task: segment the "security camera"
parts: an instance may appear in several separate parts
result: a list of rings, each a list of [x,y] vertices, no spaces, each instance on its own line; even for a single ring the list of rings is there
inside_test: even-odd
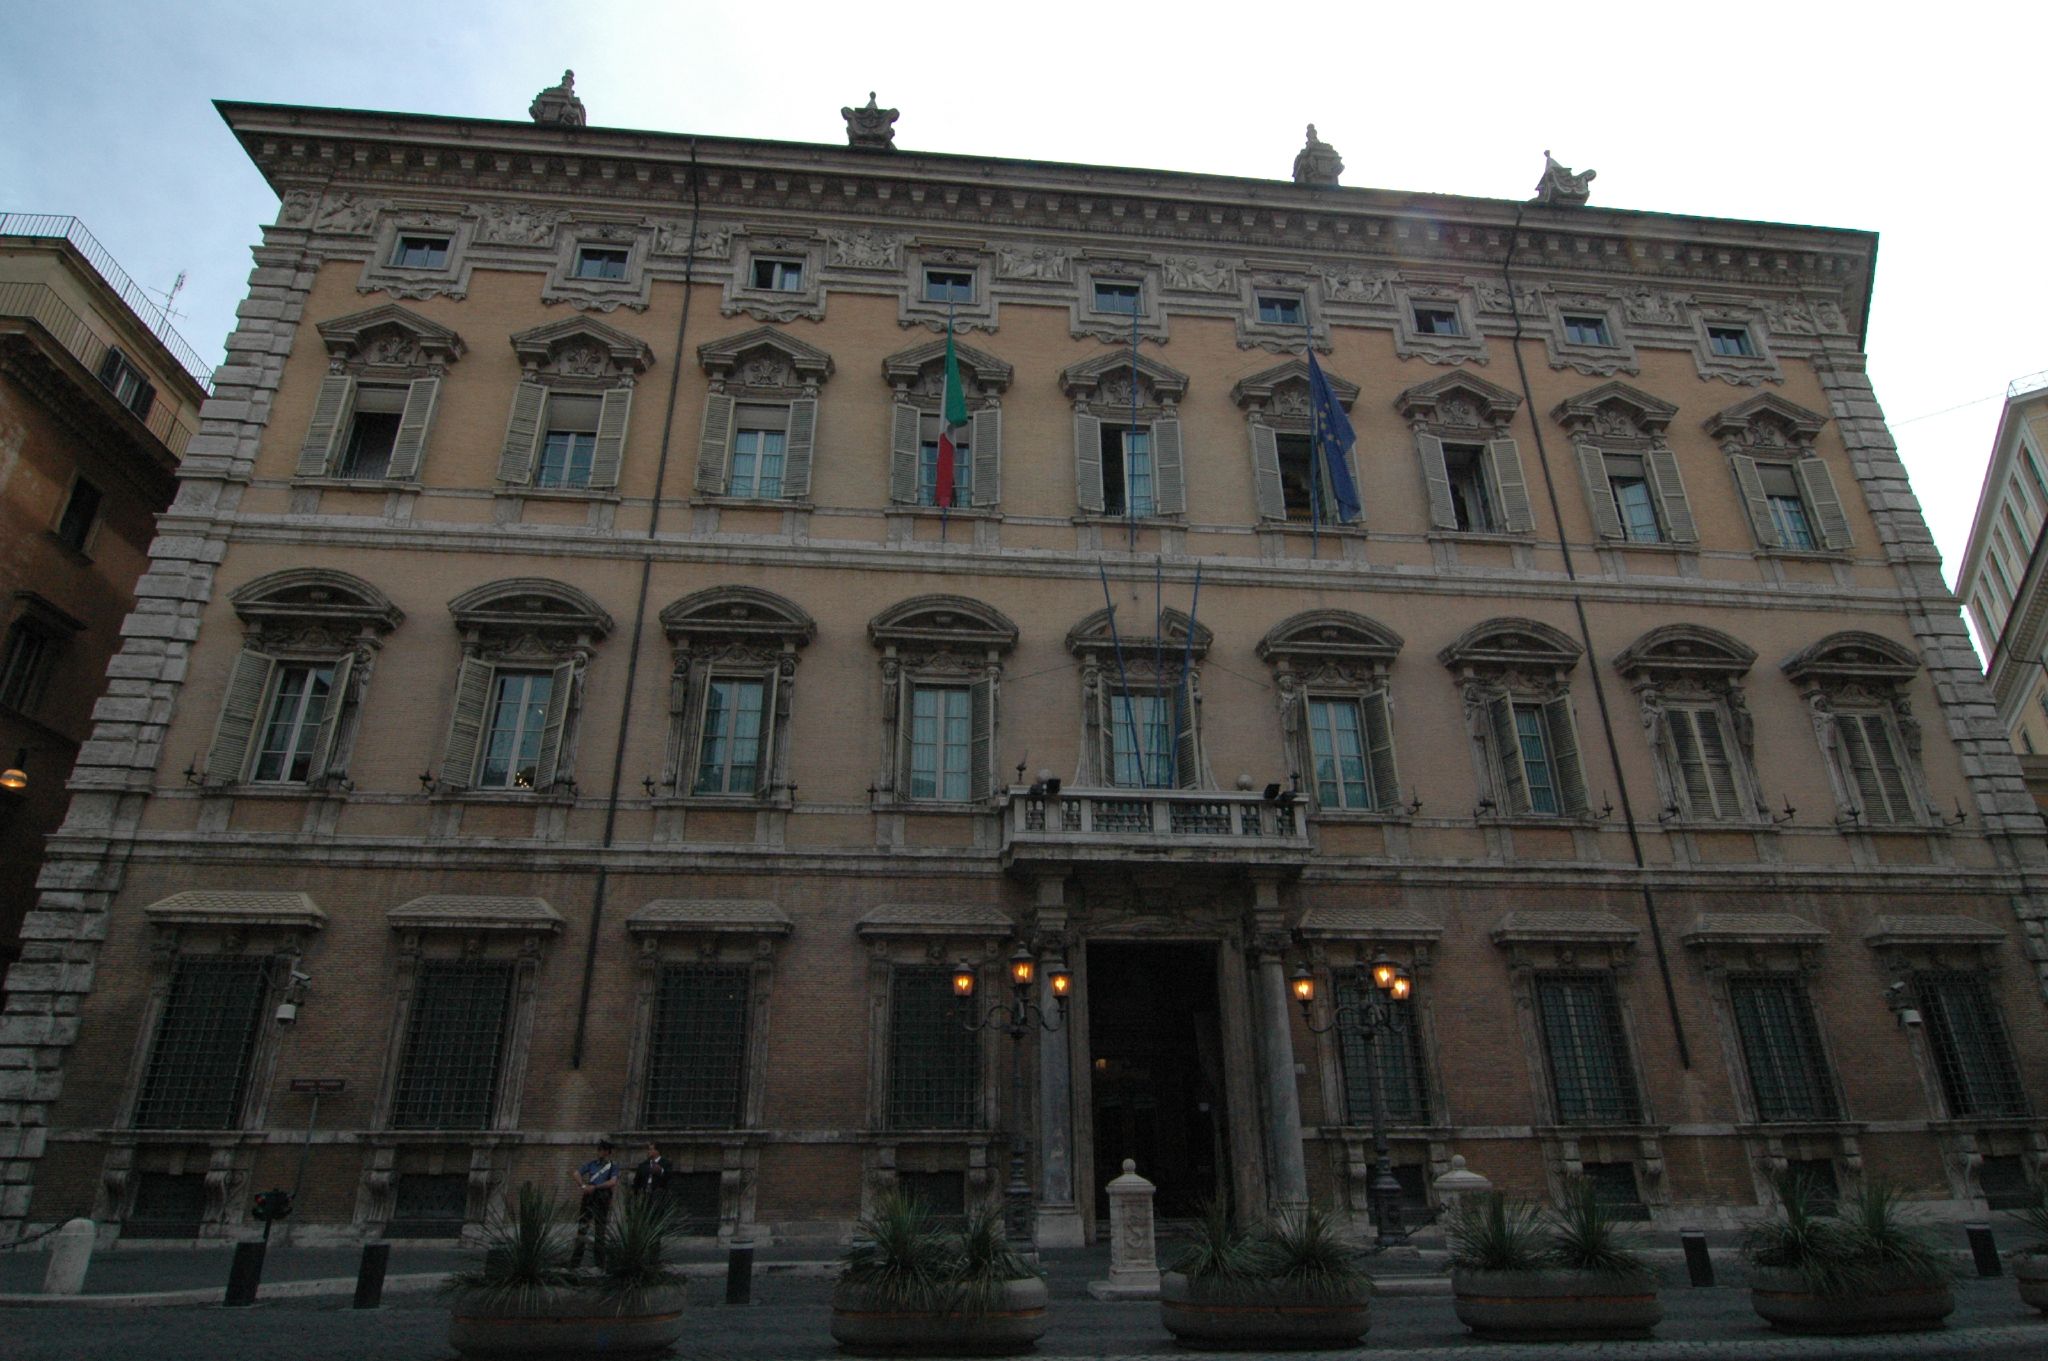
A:
[[[296,1002],[284,1001],[279,1004],[275,1013],[275,1022],[281,1026],[288,1026],[295,1023],[298,1015],[299,1007]]]
[[[1897,980],[1888,985],[1885,990],[1888,999],[1896,999],[1905,992],[1907,986],[1904,980]]]
[[[312,980],[310,975],[293,969],[290,973],[290,982],[292,986],[302,988],[309,984]]]
[[[1919,1011],[1914,1008],[1908,1007],[1900,1010],[1898,1014],[1899,1023],[1903,1026],[1916,1027],[1923,1025],[1923,1019]]]

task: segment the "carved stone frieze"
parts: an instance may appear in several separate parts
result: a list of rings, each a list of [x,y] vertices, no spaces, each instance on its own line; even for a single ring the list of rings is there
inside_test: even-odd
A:
[[[1322,278],[1327,297],[1334,302],[1365,303],[1384,303],[1391,300],[1391,288],[1396,276],[1389,272],[1354,269],[1324,269]]]
[[[705,223],[700,221],[697,226],[695,253],[699,259],[722,260],[730,258],[736,227],[730,223]],[[691,225],[687,219],[679,220],[666,219],[655,222],[653,254],[665,256],[687,256],[691,249]]]
[[[901,267],[902,238],[894,234],[863,228],[856,231],[827,233],[830,265],[841,268],[891,270]]]
[[[363,235],[371,232],[379,214],[386,206],[384,201],[343,192],[327,198],[314,216],[313,229],[317,232],[339,235]]]
[[[551,243],[562,216],[561,211],[528,202],[501,202],[481,203],[477,240],[491,244],[544,245]]]
[[[1187,291],[1218,293],[1231,291],[1233,284],[1231,264],[1225,260],[1192,256],[1166,256],[1162,261],[1162,273],[1166,288]]]
[[[1072,278],[1072,257],[1069,252],[1058,248],[1039,245],[1000,243],[996,246],[997,272],[999,278],[1064,282]]]

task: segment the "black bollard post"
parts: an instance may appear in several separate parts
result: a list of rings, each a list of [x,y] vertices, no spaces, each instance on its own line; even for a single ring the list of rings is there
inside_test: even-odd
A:
[[[246,1307],[254,1304],[258,1294],[267,1247],[261,1241],[246,1241],[235,1244],[229,1279],[223,1303],[227,1307]]]
[[[1979,1278],[1993,1278],[2002,1275],[2002,1266],[1995,1244],[1991,1227],[1988,1223],[1977,1222],[1964,1225]]]
[[[727,1305],[744,1305],[750,1303],[754,1248],[751,1243],[732,1245],[729,1250],[725,1300]]]
[[[1697,1229],[1680,1229],[1680,1237],[1688,1271],[1690,1284],[1694,1287],[1712,1287],[1715,1283],[1715,1273],[1704,1232]]]
[[[356,1309],[373,1309],[381,1306],[381,1297],[390,1256],[390,1244],[381,1242],[364,1244],[352,1307]]]

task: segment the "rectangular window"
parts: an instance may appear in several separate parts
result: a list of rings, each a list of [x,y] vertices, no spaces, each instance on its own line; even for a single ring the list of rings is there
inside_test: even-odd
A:
[[[58,539],[67,546],[82,553],[90,542],[103,494],[95,485],[81,477],[75,479],[55,532]]]
[[[1835,726],[1848,781],[1855,789],[1865,821],[1876,824],[1901,824],[1921,821],[1918,810],[1913,806],[1891,725],[1884,715],[1877,713],[1836,713]]]
[[[1647,1220],[1651,1217],[1647,1206],[1643,1203],[1634,1165],[1628,1162],[1587,1162],[1582,1164],[1582,1174],[1592,1186],[1595,1199],[1609,1208],[1616,1218],[1624,1220]]]
[[[2025,1116],[2029,1113],[2005,1022],[1984,973],[1958,970],[1923,970],[1912,975],[1912,990],[1935,1062],[1949,1116],[1953,1118]]]
[[[207,1176],[203,1173],[163,1173],[147,1171],[136,1173],[133,1203],[121,1229],[123,1239],[190,1239],[199,1236],[205,1221],[207,1208]]]
[[[1630,1064],[1617,993],[1611,973],[1600,971],[1539,971],[1535,980],[1541,1031],[1560,1124],[1631,1124],[1641,1121],[1641,1107]]]
[[[1140,518],[1152,516],[1156,510],[1151,432],[1149,428],[1131,428],[1104,424],[1101,433],[1102,473],[1104,493],[1104,514],[1116,516],[1128,515]]]
[[[177,958],[139,1092],[134,1123],[140,1129],[232,1129],[241,1123],[245,1092],[269,996],[270,957],[256,955],[182,955]]]
[[[760,781],[765,714],[766,683],[758,679],[714,678],[707,684],[696,775],[691,791],[698,794],[752,795],[758,791]]]
[[[1307,434],[1281,432],[1274,435],[1279,463],[1282,495],[1286,518],[1291,521],[1309,521],[1334,518],[1334,512],[1327,471],[1315,457],[1311,438]]]
[[[573,273],[575,278],[593,280],[623,280],[627,274],[628,252],[625,248],[597,247],[580,247],[577,252]]]
[[[1803,981],[1787,974],[1732,975],[1727,983],[1736,1029],[1759,1119],[1766,1122],[1834,1120],[1838,1115],[1835,1094],[1811,1002]]]
[[[1796,549],[1817,549],[1820,544],[1815,534],[1795,472],[1789,465],[1758,462],[1757,469],[1773,525],[1783,546]]]
[[[1395,1125],[1426,1125],[1430,1117],[1421,1044],[1415,1033],[1411,1003],[1391,1004],[1409,1010],[1408,1023],[1377,1029],[1368,1045],[1363,1027],[1358,1024],[1356,1009],[1363,999],[1358,979],[1340,975],[1336,982],[1339,1053],[1345,1088],[1347,1121],[1354,1125],[1370,1124],[1372,1116],[1370,1080],[1376,1083],[1386,1122]]]
[[[1605,316],[1565,314],[1563,320],[1567,343],[1592,347],[1613,347],[1613,342]]]
[[[765,257],[755,257],[752,262],[752,287],[760,290],[790,292],[801,292],[804,287],[804,262],[800,260]]]
[[[117,400],[139,418],[146,420],[154,400],[154,387],[143,372],[132,363],[119,348],[110,346],[103,358],[97,373],[98,378],[114,395]]]
[[[949,967],[899,966],[891,974],[888,1120],[893,1129],[969,1129],[977,1125],[980,1085],[980,1037],[966,1027],[974,1017],[973,1001],[954,995]]]
[[[1463,332],[1459,316],[1455,309],[1418,304],[1413,307],[1413,318],[1415,330],[1419,335],[1453,337],[1461,336]]]
[[[2037,1196],[2025,1170],[2023,1157],[2013,1154],[1987,1154],[1982,1157],[1978,1167],[1978,1181],[1984,1193],[1988,1208],[1996,1210],[2019,1210],[2035,1203]]]
[[[735,497],[777,499],[783,496],[783,480],[787,447],[788,408],[776,406],[740,406],[737,411],[728,494]]]
[[[318,744],[321,726],[330,704],[337,701],[331,694],[334,670],[333,663],[287,663],[273,667],[270,699],[250,780],[260,783],[302,783],[307,779]]]
[[[458,1238],[467,1222],[469,1187],[467,1172],[440,1173],[402,1172],[393,1177],[391,1217],[384,1228],[384,1238]]]
[[[948,304],[971,304],[975,299],[975,275],[970,271],[927,269],[924,273],[924,299],[929,302]]]
[[[1263,323],[1296,326],[1303,325],[1302,301],[1299,297],[1283,294],[1273,294],[1259,293],[1256,300],[1259,321]]]
[[[1488,483],[1486,452],[1481,446],[1444,444],[1443,451],[1457,529],[1466,532],[1495,532],[1503,527]]]
[[[1111,726],[1113,763],[1111,784],[1126,788],[1173,788],[1180,783],[1175,770],[1174,727],[1171,696],[1115,691],[1110,694],[1108,720]]]
[[[484,1129],[491,1124],[512,997],[513,963],[501,960],[430,960],[419,963],[394,1097],[392,1123],[396,1129]]]
[[[536,487],[578,489],[590,486],[602,401],[599,396],[578,394],[551,394],[547,399],[544,431],[533,481]]]
[[[650,1035],[643,1120],[647,1128],[736,1128],[741,1125],[750,976],[747,964],[664,964],[659,971]]]
[[[933,506],[937,504],[936,496],[941,418],[935,415],[922,417],[918,472],[918,505]],[[955,430],[952,506],[956,508],[970,504],[972,483],[971,432],[972,422]]]
[[[447,266],[451,242],[449,237],[424,235],[402,234],[397,239],[390,264],[397,268],[441,269]]]
[[[554,682],[551,671],[499,671],[494,675],[483,737],[481,764],[476,783],[478,788],[528,790],[535,788],[540,749]]]
[[[1549,735],[1544,708],[1541,704],[1515,704],[1513,708],[1515,731],[1525,782],[1529,812],[1557,816],[1562,810],[1550,749]]]
[[[966,802],[971,797],[971,694],[966,686],[914,686],[912,693],[910,748],[911,798]]]
[[[1751,336],[1747,328],[1742,326],[1707,326],[1707,332],[1711,352],[1716,356],[1752,358],[1757,356]]]
[[[1650,543],[1661,542],[1664,537],[1659,525],[1654,497],[1643,458],[1635,455],[1606,454],[1604,459],[1607,476],[1624,535],[1629,541]]]
[[[363,384],[356,387],[347,435],[334,475],[344,479],[377,480],[388,475],[408,392],[407,387]]]
[[[1686,816],[1696,820],[1738,820],[1744,817],[1727,731],[1718,707],[1673,705],[1664,710]]]
[[[1093,310],[1098,313],[1134,316],[1139,314],[1141,307],[1141,285],[1134,283],[1096,282],[1093,287]]]
[[[25,620],[18,619],[9,627],[4,653],[0,653],[0,706],[22,713],[32,713],[40,702],[59,646],[55,638]]]
[[[1307,710],[1318,805],[1328,808],[1372,809],[1378,805],[1370,782],[1362,708],[1356,699],[1308,699]]]

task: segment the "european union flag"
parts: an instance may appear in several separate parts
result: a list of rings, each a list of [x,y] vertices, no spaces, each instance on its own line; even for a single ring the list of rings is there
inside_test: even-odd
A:
[[[1324,463],[1340,523],[1348,523],[1360,517],[1362,507],[1346,456],[1355,441],[1355,432],[1310,349],[1308,353],[1311,419],[1315,456]]]

